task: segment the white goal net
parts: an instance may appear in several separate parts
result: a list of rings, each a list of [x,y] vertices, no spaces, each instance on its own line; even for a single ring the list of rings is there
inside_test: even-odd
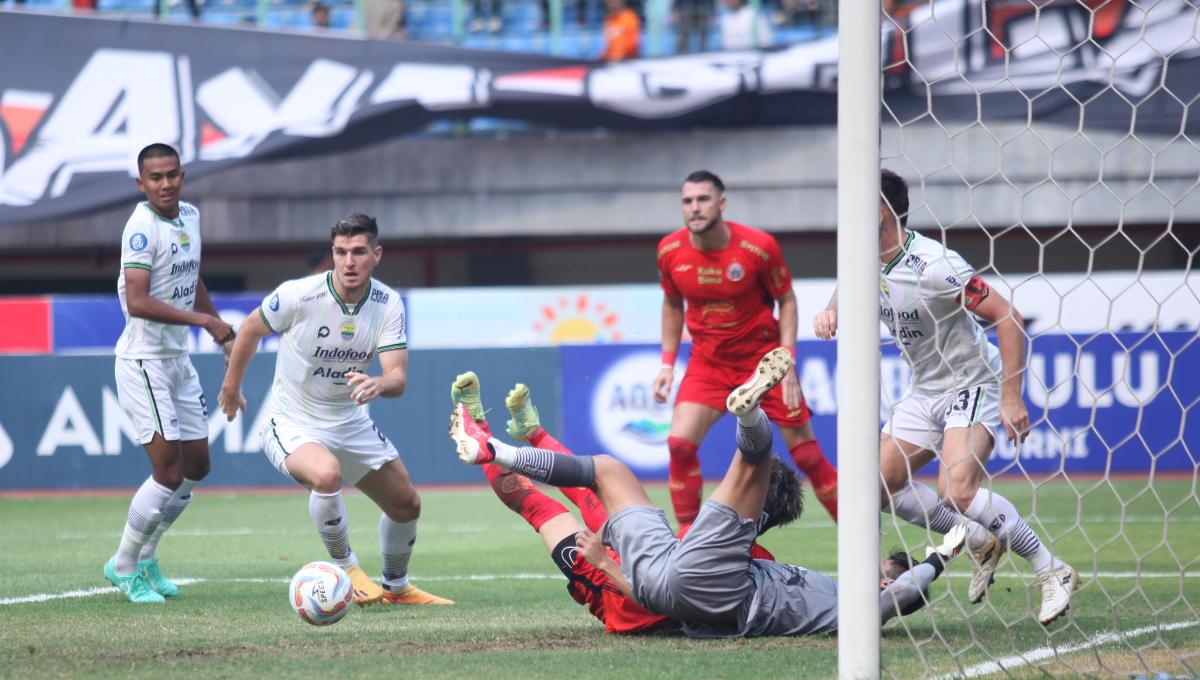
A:
[[[1068,615],[1046,626],[1038,624],[1041,590],[1034,568],[1009,545],[986,597],[979,605],[968,602],[969,558],[963,556],[931,590],[932,605],[884,628],[881,645],[883,675],[894,677],[1064,676],[1195,677],[1200,673],[1200,405],[1200,282],[1190,273],[1200,239],[1200,11],[1184,0],[1137,2],[1130,0],[938,0],[893,6],[883,20],[882,164],[910,182],[909,227],[959,253],[1024,317],[1024,394],[1032,428],[1022,445],[1000,440],[987,463],[983,487],[1008,499],[1053,556],[1075,567],[1081,579]],[[884,343],[883,410],[898,404],[909,375],[898,345]],[[930,532],[884,513],[882,547],[914,551],[930,540]],[[915,474],[929,487],[938,488],[937,461]]]

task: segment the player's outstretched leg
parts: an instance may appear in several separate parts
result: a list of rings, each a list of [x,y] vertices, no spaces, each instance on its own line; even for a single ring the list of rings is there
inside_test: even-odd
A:
[[[516,447],[488,437],[487,433],[473,420],[464,404],[457,404],[451,416],[449,433],[460,459],[466,463],[480,465],[494,461],[497,465],[537,481],[559,487],[591,487],[595,482],[595,463],[591,456],[576,456],[534,447]]]
[[[533,404],[529,387],[519,382],[507,395],[506,406],[512,416],[507,425],[507,432],[516,439],[528,441],[532,446],[557,452],[573,455],[570,450],[541,427],[538,411]],[[560,487],[560,492],[566,497],[580,510],[586,526],[594,532],[599,532],[607,517],[602,504],[594,492],[585,487]]]
[[[1038,578],[1042,591],[1042,603],[1038,619],[1042,625],[1048,625],[1063,615],[1069,610],[1072,596],[1075,590],[1079,588],[1080,580],[1078,574],[1070,565],[1065,564],[1061,567],[1042,574]]]
[[[759,407],[762,397],[780,382],[791,368],[793,362],[790,352],[783,348],[776,348],[762,358],[752,378],[746,383],[733,390],[727,399],[727,410],[739,418],[736,436],[738,448],[746,459],[751,462],[762,460],[770,454],[773,436],[767,416]]]

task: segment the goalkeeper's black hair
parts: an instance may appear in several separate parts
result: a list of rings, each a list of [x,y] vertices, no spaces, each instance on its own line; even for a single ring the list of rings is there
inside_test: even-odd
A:
[[[775,455],[771,455],[771,472],[769,485],[763,511],[768,516],[758,532],[764,533],[771,528],[788,524],[801,516],[804,506],[803,486],[796,473]]]
[[[909,190],[907,182],[895,172],[882,168],[881,173],[880,191],[882,198],[892,210],[899,224],[902,228],[906,227],[909,210]]]

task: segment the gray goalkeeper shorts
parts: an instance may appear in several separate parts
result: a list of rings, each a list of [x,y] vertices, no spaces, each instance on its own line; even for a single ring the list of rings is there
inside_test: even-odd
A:
[[[734,618],[755,592],[755,583],[749,571],[749,549],[757,534],[756,522],[740,518],[737,513],[725,505],[709,500],[703,506],[691,528],[682,540],[675,538],[662,509],[643,506],[626,508],[612,515],[605,525],[603,541],[619,554],[623,574],[630,584],[638,603],[649,611],[670,616],[682,621],[716,621]]]

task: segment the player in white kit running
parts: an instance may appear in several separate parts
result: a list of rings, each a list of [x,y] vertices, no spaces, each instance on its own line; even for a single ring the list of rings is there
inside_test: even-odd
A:
[[[420,509],[419,496],[397,451],[370,419],[366,405],[377,397],[399,398],[406,389],[408,360],[404,306],[398,293],[371,277],[382,255],[375,218],[354,212],[331,228],[333,270],[285,282],[263,301],[258,314],[250,314],[240,327],[217,402],[230,421],[246,406],[240,390],[245,371],[262,338],[275,332],[281,335],[270,399],[270,417],[262,433],[264,452],[278,470],[310,490],[309,507],[311,518],[332,560],[347,571],[353,583],[355,602],[363,606],[376,603],[449,605],[454,602],[422,591],[408,582],[408,568]],[[380,507],[379,537],[383,560],[383,589],[364,572],[350,546],[346,511],[341,491],[343,482],[354,485]],[[382,375],[368,376],[366,371],[378,355]]]
[[[1038,620],[1045,626],[1064,614],[1080,581],[1075,570],[1050,553],[1010,501],[982,485],[995,440],[1003,427],[1010,441],[1023,437],[1029,425],[1028,411],[1022,397],[1026,343],[1021,316],[1002,295],[992,289],[955,251],[906,228],[909,203],[907,182],[889,170],[881,170],[880,219],[880,315],[912,369],[912,379],[881,432],[882,508],[910,522],[943,534],[967,518],[973,521],[968,535],[974,569],[968,595],[972,604],[983,600],[1003,551],[1008,548],[1032,563],[1043,593]],[[837,332],[836,292],[826,309],[813,319],[816,336],[830,340]],[[937,491],[910,477],[936,457],[941,461]],[[999,349],[989,342],[974,316],[996,327]]]
[[[124,229],[118,292],[126,323],[115,350],[115,371],[118,399],[151,460],[152,473],[134,494],[118,550],[103,567],[104,576],[134,603],[161,603],[178,593],[177,586],[161,574],[156,553],[158,541],[190,503],[193,488],[210,470],[206,401],[188,354],[188,326],[201,326],[228,352],[235,334],[231,326],[220,319],[199,273],[201,246],[198,209],[179,199],[184,176],[177,151],[166,144],[151,144],[139,152],[137,186],[148,198],[135,208]]]

